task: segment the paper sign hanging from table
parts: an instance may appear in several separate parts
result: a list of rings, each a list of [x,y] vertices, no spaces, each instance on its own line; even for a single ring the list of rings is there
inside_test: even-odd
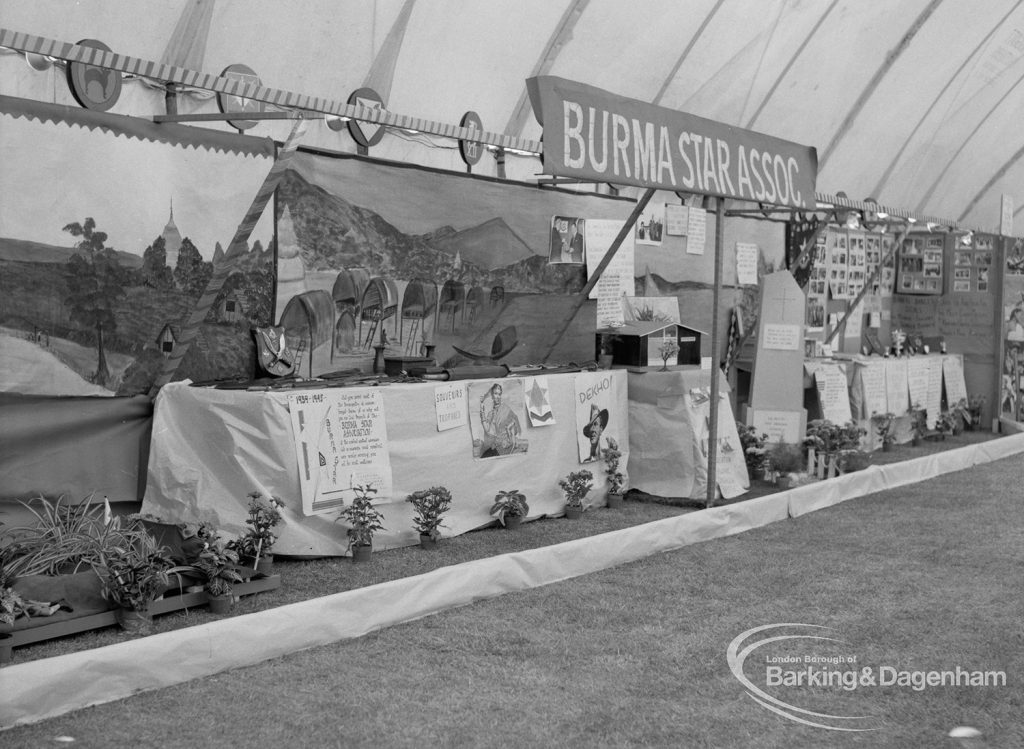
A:
[[[339,509],[355,498],[355,486],[371,486],[377,490],[375,499],[385,499],[391,496],[392,479],[382,395],[376,391],[355,390],[289,394],[289,408],[299,469],[303,511],[305,515],[319,514]]]
[[[523,435],[521,415],[524,409],[524,390],[522,380],[509,378],[498,381],[474,381],[469,383],[470,420],[472,435],[472,453],[474,458],[483,459],[503,457],[528,452],[529,442]]]
[[[526,379],[524,388],[526,397],[527,411],[531,425],[535,427],[549,426],[556,423],[550,400],[550,391],[547,377],[541,376]]]
[[[846,374],[842,370],[838,364],[824,364],[815,373],[815,381],[819,396],[822,413],[824,418],[836,424],[844,424],[852,418]]]
[[[574,380],[576,412],[577,439],[580,463],[601,460],[601,450],[607,446],[607,438],[613,438],[620,444],[626,444],[622,440],[622,425],[627,422],[628,414],[616,412],[613,407],[613,398],[611,376],[606,373],[580,373]]]
[[[467,393],[467,386],[465,381],[459,381],[437,386],[434,392],[437,432],[446,431],[466,424],[468,420]]]

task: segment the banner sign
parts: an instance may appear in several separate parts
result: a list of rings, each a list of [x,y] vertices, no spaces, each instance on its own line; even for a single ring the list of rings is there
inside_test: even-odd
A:
[[[526,80],[533,109],[545,132],[543,161],[546,174],[674,191],[688,191],[749,201],[814,209],[817,160],[816,149],[622,96],[592,86],[552,76],[540,76]]]

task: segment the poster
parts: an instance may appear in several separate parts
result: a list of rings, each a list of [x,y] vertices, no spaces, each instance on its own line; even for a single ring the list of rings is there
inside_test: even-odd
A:
[[[942,368],[945,387],[947,406],[952,406],[962,401],[967,402],[968,396],[964,375],[962,358],[955,355],[947,355],[942,357]]]
[[[609,437],[622,444],[623,429],[628,423],[628,414],[615,412],[613,407],[612,378],[607,372],[580,373],[574,380],[576,411],[575,415],[578,450],[581,463],[593,462],[601,459],[601,449],[607,446],[606,441]]]
[[[549,249],[549,263],[562,263],[583,264],[585,257],[585,235],[586,223],[582,217],[553,216],[551,220],[551,227]]]
[[[918,409],[923,409],[928,399],[929,366],[928,359],[920,357],[913,357],[907,361],[909,398],[911,407]],[[892,411],[897,415],[902,415],[906,409]]]
[[[883,414],[888,412],[884,360],[875,360],[859,366],[864,412],[869,416],[875,413]]]
[[[866,277],[866,238],[863,232],[848,232],[847,272],[847,293],[849,298],[856,298],[865,285]],[[853,334],[847,333],[848,338]]]
[[[360,389],[290,393],[288,401],[296,454],[299,467],[303,511],[306,516],[340,509],[355,497],[354,486],[371,486],[377,490],[376,499],[389,498],[392,491],[391,471],[382,394],[378,391]]]
[[[737,243],[735,248],[736,256],[736,263],[737,283],[740,285],[757,285],[758,281],[758,277],[757,273],[758,267],[759,249],[757,245],[746,243]]]
[[[694,207],[690,207],[688,213],[687,237],[686,250],[687,254],[700,255],[704,254],[706,239],[706,212],[702,208]]]
[[[469,402],[473,457],[477,459],[499,458],[528,452],[529,441],[523,436],[522,417],[525,398],[523,381],[515,378],[507,378],[497,381],[473,381],[469,383]]]
[[[815,382],[818,392],[822,413],[824,418],[836,424],[844,424],[852,418],[846,374],[838,364],[825,364],[815,372]]]
[[[942,357],[926,357],[928,376],[927,388],[924,405],[927,410],[927,425],[930,429],[934,428],[937,418],[941,411],[941,406],[943,375]]]
[[[670,204],[665,204],[666,234],[674,236],[684,236],[688,234],[689,209],[686,205]]]
[[[636,222],[634,235],[636,244],[661,245],[665,231],[665,204],[653,205],[641,215]]]
[[[524,390],[526,398],[528,416],[532,427],[539,427],[552,425],[556,423],[555,416],[552,409],[548,382],[548,378],[543,376],[528,378],[524,379]]]
[[[938,295],[942,293],[944,273],[943,262],[944,236],[917,235],[906,237],[899,251],[897,286],[897,292],[903,294]],[[961,278],[961,290],[969,290],[969,279]]]
[[[906,359],[886,359],[885,364],[888,411],[898,415],[905,413],[908,409],[908,363]]]
[[[590,294],[589,299],[598,299],[602,296],[618,299],[624,295],[631,295],[635,292],[634,271],[635,246],[631,238],[628,234],[624,239]],[[623,225],[623,221],[613,220],[589,219],[586,225],[585,257],[588,271],[588,280],[592,275],[604,257]]]
[[[828,283],[832,299],[845,299],[849,298],[847,282],[848,264],[848,257],[847,236],[845,231],[828,231],[828,245],[827,255],[828,263]]]

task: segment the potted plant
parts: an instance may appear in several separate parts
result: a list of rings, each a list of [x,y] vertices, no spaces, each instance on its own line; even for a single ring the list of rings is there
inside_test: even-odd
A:
[[[787,489],[791,486],[794,474],[801,472],[804,466],[804,457],[803,452],[799,446],[781,441],[772,446],[768,454],[768,462],[776,476],[776,482],[781,489]]]
[[[840,473],[849,473],[865,469],[870,465],[871,459],[869,453],[859,450],[843,450],[838,455],[839,464],[838,469]]]
[[[448,489],[443,486],[436,486],[425,490],[416,491],[408,496],[406,500],[413,505],[415,512],[413,520],[415,527],[419,533],[421,548],[434,548],[440,536],[438,528],[442,525],[441,521],[443,516],[451,507],[452,496]]]
[[[528,515],[529,507],[525,495],[514,488],[513,490],[502,490],[497,493],[490,511],[490,515],[495,518],[504,526],[511,529],[518,528],[524,518]]]
[[[565,477],[559,480],[559,484],[563,491],[566,502],[566,517],[570,519],[579,519],[587,507],[584,503],[585,497],[592,487],[593,474],[589,470],[584,469],[577,471],[571,472]]]
[[[912,445],[916,447],[919,446],[927,431],[926,416],[926,409],[922,408],[919,404],[915,404],[908,410],[911,420],[911,425]]]
[[[890,412],[882,414],[876,412],[871,414],[871,419],[876,434],[879,438],[881,442],[883,452],[889,452],[896,439],[895,430],[895,415]]]
[[[965,428],[973,431],[981,426],[981,418],[982,410],[987,400],[985,395],[969,395],[967,403],[967,417],[965,420]]]
[[[204,541],[204,547],[191,565],[205,577],[203,588],[208,596],[211,614],[222,615],[229,613],[233,600],[233,584],[244,580],[236,568],[239,562],[239,557],[235,550],[221,545],[219,536],[213,526],[203,523],[199,535]]]
[[[284,505],[281,499],[275,496],[266,499],[257,491],[249,492],[248,515],[246,521],[247,528],[239,538],[228,542],[227,548],[237,553],[239,564],[254,569],[258,574],[271,575],[273,558],[272,550],[278,536],[272,531],[282,520],[281,509]]]
[[[338,519],[344,522],[349,526],[346,532],[354,563],[368,561],[372,553],[372,539],[375,532],[385,528],[382,524],[383,516],[373,505],[371,495],[378,491],[371,485],[358,485],[354,487],[356,495],[351,504],[347,506],[342,510]]]
[[[102,596],[118,606],[115,612],[118,623],[127,631],[143,633],[152,629],[152,616],[149,610],[149,605],[167,590],[170,585],[170,573],[174,566],[163,547],[159,547],[152,536],[140,529],[125,544],[102,550],[99,562],[93,567],[100,579]]]
[[[620,465],[622,454],[615,439],[609,436],[606,440],[608,446],[602,449],[602,456],[604,460],[608,485],[607,498],[608,507],[614,509],[621,508],[623,503],[624,475],[620,469]]]
[[[754,427],[737,421],[736,425],[746,465],[751,478],[760,479],[764,478],[768,435]]]
[[[957,419],[953,411],[943,409],[940,413],[936,421],[936,429],[940,440],[944,440],[947,435],[953,434],[957,424]]]

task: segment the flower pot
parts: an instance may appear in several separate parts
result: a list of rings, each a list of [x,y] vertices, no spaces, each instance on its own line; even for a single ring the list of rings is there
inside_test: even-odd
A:
[[[364,545],[355,545],[352,549],[352,555],[353,563],[360,563],[369,561],[372,554],[372,544],[366,544]]]
[[[915,433],[912,438],[912,447],[918,447],[921,445],[922,439],[921,435]]]
[[[421,534],[419,536],[420,547],[426,549],[435,549],[438,544],[438,538],[429,534]]]
[[[0,665],[8,663],[13,660],[13,645],[11,644],[13,639],[11,635],[7,633],[0,633]]]
[[[788,490],[790,487],[791,489],[792,481],[791,477],[787,474],[780,474],[777,480],[777,485],[780,490]]]
[[[115,610],[115,617],[118,623],[125,631],[135,634],[147,634],[152,631],[154,625],[152,615],[147,611],[139,611],[122,607]]]
[[[209,607],[210,613],[219,616],[227,615],[231,610],[233,602],[233,596],[227,593],[226,595],[208,596]]]
[[[522,516],[508,516],[506,515],[504,519],[505,527],[508,529],[513,530],[517,529],[521,526],[522,522]]]
[[[254,557],[248,556],[243,556],[239,558],[239,566],[252,570],[259,576],[267,577],[271,575],[273,570],[273,554],[264,554],[259,557],[258,562]],[[243,577],[247,577],[244,569],[241,573]]]
[[[583,508],[578,506],[573,506],[567,505],[565,509],[565,514],[567,518],[573,520],[582,518],[583,513]]]
[[[611,509],[619,509],[623,507],[624,499],[622,492],[608,492],[607,497],[607,506]]]
[[[611,369],[613,362],[613,355],[609,354],[601,354],[598,358],[598,368],[604,370]]]
[[[889,442],[883,442],[882,445],[882,450],[883,452],[887,452],[891,451],[891,443]]]

